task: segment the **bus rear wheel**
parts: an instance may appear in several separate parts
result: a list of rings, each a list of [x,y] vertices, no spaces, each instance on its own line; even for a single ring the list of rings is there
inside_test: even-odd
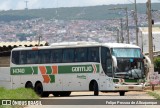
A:
[[[49,93],[47,92],[43,92],[43,87],[41,83],[37,83],[35,86],[35,91],[37,94],[38,95],[42,97],[48,97],[49,95]]]

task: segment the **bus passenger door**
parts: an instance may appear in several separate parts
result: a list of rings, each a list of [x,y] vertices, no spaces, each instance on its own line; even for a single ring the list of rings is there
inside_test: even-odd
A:
[[[100,73],[100,89],[105,91],[106,90],[111,90],[112,88],[113,83],[112,80],[113,73],[112,66],[112,60],[109,48],[103,47],[101,47],[101,61],[102,71]]]

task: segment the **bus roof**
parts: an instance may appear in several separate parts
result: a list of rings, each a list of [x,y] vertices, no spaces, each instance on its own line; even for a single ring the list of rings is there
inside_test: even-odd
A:
[[[105,43],[101,45],[111,48],[140,48],[140,47],[132,44],[128,44],[120,43]]]
[[[57,46],[81,46],[94,45],[92,46],[96,45],[100,45],[99,44],[98,42],[88,42],[84,41],[80,41],[78,42],[69,42],[55,43],[51,44],[51,48],[53,45],[54,47]]]
[[[87,47],[98,46],[102,46],[110,48],[141,48],[135,45],[122,43],[105,43],[91,42],[85,42],[81,41],[83,42],[68,42],[54,43],[49,46],[45,46],[33,47],[20,47],[12,49],[14,50],[32,50],[45,49],[49,49],[64,48],[68,48],[83,47]]]

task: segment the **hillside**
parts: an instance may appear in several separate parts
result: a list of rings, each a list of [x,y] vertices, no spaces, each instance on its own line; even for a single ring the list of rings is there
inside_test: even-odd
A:
[[[117,5],[106,5],[98,6],[82,7],[78,7],[56,8],[38,9],[21,10],[17,10],[1,11],[0,14],[0,21],[6,21],[4,22],[19,20],[25,20],[35,18],[40,18],[51,19],[68,20],[78,20],[82,19],[89,20],[102,20],[115,18],[120,17],[122,17],[118,14],[115,14],[115,11],[112,11],[108,10],[108,9],[116,7],[128,7],[128,10],[134,10],[134,5],[132,4],[119,4]],[[146,4],[137,4],[138,13],[142,13],[145,14],[146,12]],[[160,10],[160,3],[153,3],[152,5],[152,9],[155,10]],[[117,12],[118,13],[118,9]]]

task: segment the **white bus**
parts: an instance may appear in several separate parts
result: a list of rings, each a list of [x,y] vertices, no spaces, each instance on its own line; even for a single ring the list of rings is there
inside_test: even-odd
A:
[[[33,88],[37,94],[43,97],[49,96],[49,94],[53,94],[55,96],[69,96],[72,91],[94,91],[94,95],[98,95],[100,91],[104,92],[108,91],[113,92],[119,92],[120,96],[124,96],[126,91],[130,91],[143,90],[144,85],[142,81],[145,77],[143,57],[141,50],[138,46],[128,44],[112,43],[109,44],[107,43],[102,44],[93,42],[71,42],[69,43],[56,43],[49,46],[33,47],[24,47],[14,48],[11,53],[10,70],[11,84],[9,84],[10,88],[14,89],[20,87]],[[4,70],[2,74],[6,73]]]

